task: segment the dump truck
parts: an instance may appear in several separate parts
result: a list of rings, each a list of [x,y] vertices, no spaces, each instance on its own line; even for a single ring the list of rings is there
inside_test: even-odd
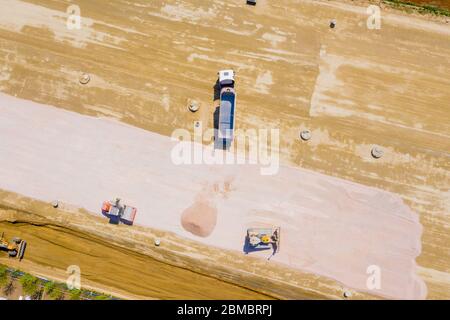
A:
[[[109,223],[114,224],[118,224],[121,222],[128,225],[133,225],[137,210],[136,208],[128,205],[122,205],[119,198],[117,198],[113,201],[104,201],[102,207],[102,214],[109,218]]]
[[[234,88],[235,82],[234,78],[235,74],[233,70],[223,70],[218,72],[219,78],[220,92],[220,96],[219,117],[217,134],[216,141],[216,146],[220,147],[224,149],[228,149],[231,145],[232,141],[234,137],[234,117],[236,102],[236,93]]]
[[[21,260],[23,259],[27,243],[27,242],[17,237],[14,237],[11,241],[7,241],[4,237],[4,233],[1,234],[0,243],[0,250],[9,252],[8,253],[9,257],[14,258]]]
[[[280,247],[280,227],[273,227],[269,228],[251,228],[247,229],[247,233],[245,243],[245,248],[246,253],[253,251],[258,251],[272,249],[274,254],[278,252]]]

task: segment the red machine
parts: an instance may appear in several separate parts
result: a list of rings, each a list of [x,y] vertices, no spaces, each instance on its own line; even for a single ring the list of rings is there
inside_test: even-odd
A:
[[[110,223],[114,224],[118,224],[121,222],[128,225],[133,225],[134,221],[137,211],[138,210],[134,207],[126,205],[121,205],[119,197],[114,201],[107,201],[103,202],[102,209],[102,213],[110,219]]]

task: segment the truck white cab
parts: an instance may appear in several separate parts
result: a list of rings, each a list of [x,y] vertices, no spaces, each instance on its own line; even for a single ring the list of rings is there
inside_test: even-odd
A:
[[[234,78],[235,75],[234,70],[228,69],[230,70],[222,70],[218,72],[219,79],[219,83],[221,87],[228,86],[234,86],[235,79]]]

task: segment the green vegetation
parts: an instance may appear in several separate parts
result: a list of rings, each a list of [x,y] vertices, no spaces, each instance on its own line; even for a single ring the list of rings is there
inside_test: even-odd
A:
[[[15,288],[13,279],[10,278],[9,280],[3,289],[3,291],[4,295],[8,296],[12,294]]]
[[[394,7],[402,9],[411,10],[418,12],[422,14],[432,14],[440,16],[445,16],[450,17],[450,11],[446,9],[437,7],[436,6],[426,5],[421,5],[413,3],[409,1],[395,0],[383,0],[383,3],[388,4]]]
[[[39,283],[39,279],[29,274],[24,274],[19,280],[19,281],[22,286],[23,292],[28,295],[33,296],[35,296],[37,292],[38,292],[40,288]]]
[[[50,299],[56,300],[60,300],[64,297],[63,288],[60,288],[57,284],[52,281],[49,281],[45,283],[44,288],[45,292]]]
[[[44,285],[44,289],[46,294],[50,294],[55,290],[56,286],[54,282],[50,281],[48,282]]]
[[[0,286],[5,296],[10,296],[14,291],[16,282],[18,281],[22,287],[23,293],[32,297],[32,299],[41,299],[43,291],[45,294],[45,299],[61,300],[67,297],[71,300],[79,300],[83,299],[92,300],[109,300],[113,298],[112,296],[105,294],[101,294],[83,289],[69,289],[66,284],[40,279],[31,275],[32,274],[25,273],[19,270],[12,270],[3,265],[0,265]]]
[[[81,296],[81,290],[75,289],[73,289],[69,291],[69,296],[70,300],[80,300]]]
[[[8,282],[8,272],[6,267],[2,266],[0,266],[0,288],[4,287]]]
[[[95,298],[93,299],[98,300],[110,300],[111,298],[111,296],[107,296],[107,295],[102,294],[100,295],[95,296]]]
[[[17,269],[12,272],[12,277],[17,278],[19,278],[22,274],[23,276],[23,272],[21,270]]]

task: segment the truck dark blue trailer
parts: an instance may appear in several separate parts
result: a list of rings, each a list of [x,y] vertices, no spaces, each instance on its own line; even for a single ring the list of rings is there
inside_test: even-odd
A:
[[[234,120],[236,101],[236,94],[234,88],[234,70],[224,70],[219,72],[220,96],[219,116],[218,123],[217,133],[215,136],[215,148],[228,150],[231,145],[234,137]]]

